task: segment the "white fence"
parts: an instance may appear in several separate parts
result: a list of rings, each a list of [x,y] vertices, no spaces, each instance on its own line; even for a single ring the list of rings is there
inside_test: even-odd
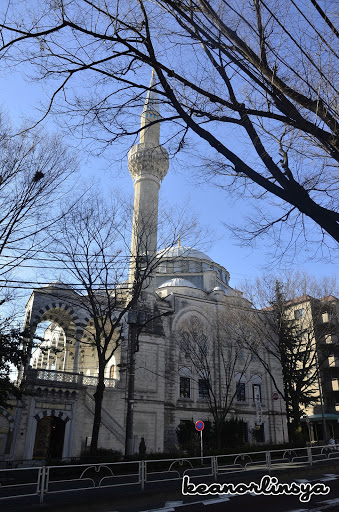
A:
[[[339,461],[339,445],[279,450],[202,457],[175,459],[143,460],[139,461],[92,464],[48,466],[0,470],[0,500],[32,496],[38,496],[41,504],[47,495],[70,492],[127,486],[133,485],[139,486],[142,491],[147,484],[181,480],[186,474],[192,478],[211,478],[215,481],[220,477],[233,473],[261,470],[269,472],[273,469],[292,467],[302,467],[309,466],[322,461]]]

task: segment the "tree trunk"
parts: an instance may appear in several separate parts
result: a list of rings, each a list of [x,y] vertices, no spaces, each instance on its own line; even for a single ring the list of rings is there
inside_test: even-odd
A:
[[[105,386],[104,381],[104,368],[99,362],[99,368],[98,383],[96,388],[96,392],[94,394],[95,404],[94,419],[92,431],[92,436],[90,450],[90,454],[94,455],[97,450],[98,446],[98,440],[101,421],[102,404]]]

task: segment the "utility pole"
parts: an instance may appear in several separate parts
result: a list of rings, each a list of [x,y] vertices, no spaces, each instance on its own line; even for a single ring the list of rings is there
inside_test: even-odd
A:
[[[125,449],[125,456],[129,456],[133,455],[133,424],[134,402],[135,380],[135,354],[138,350],[137,342],[138,332],[137,333],[138,325],[138,310],[132,310],[128,312],[128,317],[127,322],[129,325],[128,350],[128,362],[127,366],[128,370],[128,386],[127,403],[126,426]]]

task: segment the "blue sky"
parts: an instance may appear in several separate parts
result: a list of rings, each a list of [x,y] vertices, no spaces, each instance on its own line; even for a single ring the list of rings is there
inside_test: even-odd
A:
[[[171,166],[167,176],[163,182],[161,192],[163,198],[169,203],[184,204],[188,199],[203,225],[213,227],[215,234],[215,242],[206,250],[211,258],[226,267],[231,276],[231,286],[240,288],[243,280],[252,278],[268,271],[276,272],[287,267],[306,271],[319,276],[336,274],[338,270],[338,263],[323,261],[309,260],[308,254],[301,248],[298,254],[298,259],[292,263],[287,260],[280,262],[273,262],[266,253],[273,248],[262,240],[258,240],[254,248],[237,246],[236,242],[224,226],[222,222],[242,219],[245,213],[249,213],[246,201],[240,199],[236,200],[229,195],[208,183],[202,184],[197,183],[191,173],[187,174],[185,167],[190,166],[190,158],[182,159],[182,169],[179,168],[177,163]],[[1,106],[8,114],[14,125],[19,125],[23,119],[27,117],[37,119],[39,114],[35,111],[35,107],[44,96],[44,91],[39,83],[29,83],[23,80],[19,74],[12,73],[6,76],[1,76],[0,85]],[[131,194],[133,193],[133,184],[127,168],[127,159],[119,164],[109,164],[111,154],[107,153],[104,158],[92,157],[84,159],[81,165],[81,173],[85,178],[99,180],[103,187],[109,189],[115,187]],[[49,119],[47,126],[50,130],[58,130],[53,120]],[[70,138],[69,143],[75,143]]]

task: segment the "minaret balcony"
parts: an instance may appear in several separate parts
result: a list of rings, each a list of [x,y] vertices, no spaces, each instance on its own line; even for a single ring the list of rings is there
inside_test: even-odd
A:
[[[134,180],[142,174],[147,174],[154,175],[161,182],[166,175],[169,167],[169,156],[167,150],[163,147],[159,145],[155,146],[149,143],[143,143],[133,146],[130,150],[128,156],[128,164],[129,170]]]

